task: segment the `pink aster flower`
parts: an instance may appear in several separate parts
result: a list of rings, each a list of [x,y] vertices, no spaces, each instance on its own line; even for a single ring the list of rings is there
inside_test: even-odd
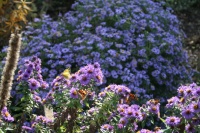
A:
[[[177,126],[180,122],[180,118],[173,116],[169,117],[167,117],[166,120],[166,124],[172,127],[173,127]]]
[[[3,108],[1,112],[1,113],[3,120],[7,121],[8,122],[13,122],[14,120],[13,116],[12,118],[11,116],[7,109],[7,107],[3,107]]]
[[[32,91],[38,89],[40,87],[40,83],[35,79],[32,78],[28,80],[29,86]]]
[[[78,92],[76,88],[72,88],[70,91],[70,97],[76,99],[78,98]]]
[[[184,108],[182,111],[182,114],[185,119],[190,119],[194,117],[194,113],[191,108],[187,107],[188,108]]]

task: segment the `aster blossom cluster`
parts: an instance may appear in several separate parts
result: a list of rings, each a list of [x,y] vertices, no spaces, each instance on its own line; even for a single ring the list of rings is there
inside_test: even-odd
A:
[[[103,83],[103,74],[99,63],[95,62],[97,63],[92,64],[88,64],[87,66],[80,68],[75,74],[71,73],[67,76],[63,73],[62,73],[54,79],[51,85],[51,89],[44,100],[43,99],[43,104],[51,106],[53,102],[54,111],[56,112],[54,125],[63,124],[66,126],[66,130],[73,131],[75,128],[77,132],[90,132],[101,131],[99,132],[120,130],[129,131],[137,131],[142,128],[137,124],[141,122],[149,116],[157,113],[152,114],[148,108],[150,105],[147,104],[145,108],[143,108],[138,105],[128,105],[134,102],[134,98],[130,98],[131,91],[127,86],[121,85],[112,84],[106,87],[101,91],[96,87]],[[67,118],[62,117],[68,117],[66,125],[62,120]],[[106,122],[111,122],[107,125],[111,124],[110,127],[106,127],[104,123],[108,123]],[[95,124],[102,125],[100,131],[98,126]],[[129,128],[133,124],[135,128]],[[55,128],[58,132],[59,128],[55,126]],[[92,121],[95,125],[90,125]],[[70,127],[70,125],[74,125],[74,128]],[[122,107],[124,107],[124,111],[122,111]],[[115,125],[118,128],[114,128]],[[73,123],[76,122],[76,125]]]
[[[49,84],[45,81],[43,79],[41,68],[41,59],[35,56],[33,56],[29,58],[26,58],[23,62],[24,65],[20,65],[19,68],[18,74],[16,79],[18,85],[13,89],[11,94],[13,94],[12,96],[16,98],[16,102],[17,101],[20,94],[22,94],[21,95],[25,93],[24,91],[30,92],[34,95],[30,96],[34,99],[35,102],[40,103],[47,90],[48,90]],[[27,88],[30,88],[24,90],[24,87],[21,87],[20,84],[26,84]],[[24,93],[21,93],[22,92]]]
[[[200,126],[199,128],[200,122],[199,116],[200,114],[200,86],[197,86],[197,84],[193,83],[192,84],[180,86],[177,90],[178,91],[178,95],[169,99],[168,98],[168,103],[166,106],[166,108],[170,110],[172,112],[174,116],[167,117],[166,120],[166,124],[173,129],[178,131],[180,132],[185,131],[188,133],[195,133],[200,131]],[[182,125],[186,128],[180,129],[179,125]]]
[[[43,98],[46,94],[49,86],[48,83],[43,80],[41,73],[41,61],[38,57],[34,56],[31,57],[26,59],[25,58],[23,65],[20,65],[16,77],[13,88],[11,92],[11,96],[12,96],[10,100],[12,101],[11,104],[12,108],[11,109],[12,113],[17,113],[12,117],[11,117],[7,110],[6,112],[5,109],[2,110],[2,116],[6,118],[7,116],[8,120],[7,122],[14,121],[13,117],[17,120],[15,121],[21,123],[32,121],[35,117],[33,115],[27,116],[27,114],[33,114],[38,112],[37,108],[41,108],[42,104],[42,100]],[[33,126],[27,127],[29,126],[25,126],[25,128],[31,132],[33,131]],[[19,128],[15,129],[16,132],[20,132],[20,129],[23,129],[23,127],[17,127]],[[36,125],[40,123],[39,121],[35,121],[36,123],[35,122]],[[10,128],[14,128],[16,126],[14,126]],[[6,130],[8,128],[5,128],[5,132]],[[50,122],[46,122],[46,124],[48,123]],[[19,125],[17,126],[21,126],[23,125]]]
[[[97,63],[92,64],[88,64],[88,65],[79,69],[76,73],[72,74],[69,73],[69,78],[66,78],[62,73],[54,79],[52,83],[51,84],[51,88],[52,88],[47,95],[46,99],[43,100],[45,101],[51,99],[53,99],[53,95],[56,91],[56,95],[59,94],[63,95],[65,93],[67,94],[67,96],[73,99],[82,99],[87,95],[84,93],[88,93],[88,96],[91,96],[92,99],[94,93],[90,92],[95,90],[95,86],[94,88],[93,85],[97,85],[102,84],[103,80],[103,74],[100,67],[99,63],[95,62]],[[67,91],[65,92],[63,93],[63,91]],[[65,96],[66,98],[66,95]]]
[[[22,131],[30,133],[40,132],[42,130],[40,130],[36,127],[42,126],[46,126],[48,130],[48,126],[52,125],[53,121],[45,117],[46,116],[38,115],[40,116],[36,116],[31,122],[27,122],[27,121],[23,123],[22,130]]]
[[[49,82],[55,78],[57,74],[61,73],[66,67],[70,67],[73,72],[77,71],[79,67],[84,66],[91,63],[98,62],[102,65],[102,70],[105,77],[104,86],[106,86],[115,82],[125,84],[139,96],[148,99],[161,94],[163,99],[170,92],[174,92],[179,83],[187,79],[191,79],[189,71],[190,67],[187,62],[187,55],[182,49],[181,34],[182,34],[179,28],[179,23],[175,15],[171,14],[172,10],[168,8],[164,11],[162,4],[154,2],[150,0],[134,1],[136,0],[120,0],[102,1],[96,0],[92,1],[88,0],[79,0],[71,7],[75,10],[60,16],[60,21],[53,21],[49,16],[44,15],[42,19],[37,19],[27,27],[25,34],[28,36],[23,38],[23,40],[27,45],[22,51],[22,56],[26,57],[31,54],[33,54],[41,57],[44,62],[42,71],[46,80]]]
[[[155,133],[180,132],[185,131],[188,133],[199,132],[199,114],[200,110],[199,97],[199,87],[194,83],[187,86],[180,86],[177,90],[179,95],[169,99],[166,107],[171,109],[165,115],[166,119],[162,118],[164,116],[160,112],[160,103],[158,99],[151,99],[141,106],[137,103],[139,103],[140,98],[132,92],[130,88],[126,87],[125,85],[111,84],[101,90],[98,88],[103,82],[104,76],[100,64],[96,62],[93,64],[89,64],[80,68],[76,73],[71,73],[69,69],[65,70],[59,75],[48,85],[42,83],[46,82],[42,79],[42,75],[40,65],[41,64],[40,59],[34,56],[25,61],[24,66],[21,66],[18,75],[16,88],[14,97],[18,97],[18,100],[11,103],[12,107],[9,109],[13,112],[17,111],[17,114],[12,117],[5,106],[1,112],[2,120],[0,130],[5,131],[9,130],[8,125],[15,131],[32,133],[43,132],[78,132],[83,133],[87,132],[112,133],[130,133],[128,132],[137,133]],[[44,116],[41,111],[43,107],[47,107],[52,110],[52,114],[51,119],[48,114]],[[163,121],[166,127],[157,127],[152,122],[154,118]],[[149,121],[153,124],[149,130],[148,125]],[[24,78],[25,74],[29,75]],[[31,70],[31,73],[26,71]],[[82,77],[87,77],[87,81],[86,79]],[[21,95],[19,97],[19,91]],[[13,122],[14,120],[18,123]]]

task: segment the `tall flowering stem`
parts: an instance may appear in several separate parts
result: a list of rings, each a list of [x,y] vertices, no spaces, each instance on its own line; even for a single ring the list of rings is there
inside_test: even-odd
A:
[[[9,48],[7,54],[5,66],[3,70],[2,77],[1,76],[0,93],[0,109],[2,110],[3,107],[7,105],[7,101],[10,97],[10,92],[12,85],[13,80],[15,71],[16,70],[19,57],[20,53],[21,41],[21,34],[15,33],[16,34],[11,34],[11,37],[9,43]]]

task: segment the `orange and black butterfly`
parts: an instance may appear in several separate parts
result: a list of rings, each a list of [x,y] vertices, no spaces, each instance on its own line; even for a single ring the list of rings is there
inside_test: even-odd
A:
[[[151,102],[149,103],[156,105],[161,102],[160,101],[159,99],[152,99],[148,101]]]
[[[128,97],[127,97],[125,102],[128,104],[132,103],[131,102],[131,101],[138,100],[137,96],[135,94],[131,93],[129,93]]]
[[[78,93],[81,98],[81,100],[83,100],[87,97],[88,93],[87,90],[86,90],[80,89],[82,90],[78,90]]]

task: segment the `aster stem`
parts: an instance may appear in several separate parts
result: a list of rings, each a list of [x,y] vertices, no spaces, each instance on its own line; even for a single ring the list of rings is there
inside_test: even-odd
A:
[[[25,120],[25,113],[23,112],[21,116],[21,120],[19,121],[19,125],[17,129],[17,132],[21,132],[23,124]]]
[[[19,34],[16,32],[17,33],[12,34],[9,42],[9,46],[6,58],[6,61],[2,74],[0,88],[0,109],[1,111],[4,106],[7,106],[7,101],[10,97],[10,91],[12,87],[12,84],[14,76],[15,70],[16,70],[19,57],[20,53],[21,41],[21,34]]]
[[[75,108],[69,108],[69,114],[71,117],[69,121],[68,122],[66,133],[73,133],[73,130],[75,125],[75,121],[77,117],[77,109]]]

